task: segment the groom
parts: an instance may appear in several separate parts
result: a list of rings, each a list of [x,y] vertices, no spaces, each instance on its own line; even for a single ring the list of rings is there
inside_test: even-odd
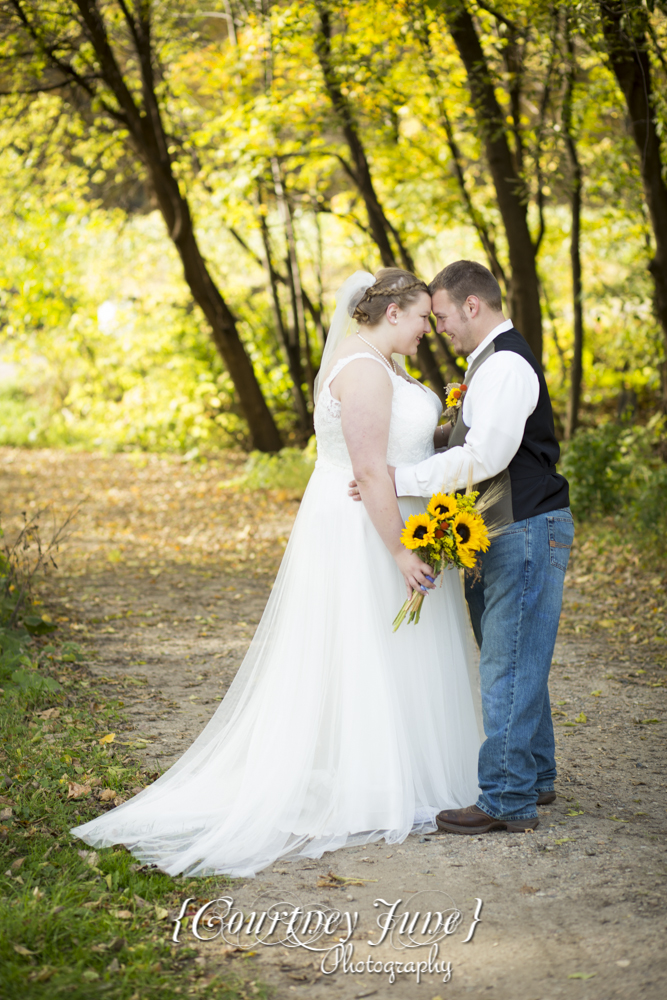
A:
[[[475,805],[439,812],[436,823],[441,831],[473,835],[500,829],[519,831],[538,827],[537,807],[554,801],[555,745],[547,685],[561,609],[564,577],[574,533],[566,480],[555,469],[560,453],[555,435],[551,404],[543,372],[524,338],[503,315],[499,285],[489,270],[477,262],[460,260],[441,270],[429,285],[438,332],[448,334],[455,352],[467,356],[466,393],[446,450],[414,466],[401,466],[394,471],[397,496],[429,496],[443,489],[465,489],[470,474],[475,485],[503,479],[507,489],[504,527],[481,558],[481,580],[466,579],[466,594],[475,636],[480,649],[480,673],[485,740],[480,749],[478,768],[480,795]]]

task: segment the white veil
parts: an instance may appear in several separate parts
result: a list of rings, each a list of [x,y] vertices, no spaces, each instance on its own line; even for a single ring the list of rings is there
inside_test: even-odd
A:
[[[350,332],[353,323],[352,314],[356,306],[361,300],[367,288],[374,284],[376,279],[370,272],[359,270],[350,275],[336,293],[336,307],[326,340],[319,371],[314,383],[314,396],[317,401],[321,385],[329,372],[334,354],[340,345]]]

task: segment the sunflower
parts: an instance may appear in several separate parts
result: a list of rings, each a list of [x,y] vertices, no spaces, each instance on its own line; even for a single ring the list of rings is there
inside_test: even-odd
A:
[[[452,526],[457,545],[457,552],[462,563],[466,566],[473,566],[476,558],[474,554],[477,550],[487,551],[489,544],[488,534],[483,520],[479,516],[467,511],[460,511],[452,521]]]
[[[438,523],[433,521],[427,513],[408,516],[405,526],[401,535],[401,541],[406,548],[411,549],[415,549],[427,545],[433,541],[433,532]]]
[[[467,392],[467,387],[464,383],[460,385],[455,383],[447,387],[448,391],[445,406],[449,408],[457,408],[461,405],[466,392]]]
[[[456,498],[447,494],[441,493],[437,493],[432,496],[427,508],[427,512],[433,517],[440,520],[454,516],[457,510]]]

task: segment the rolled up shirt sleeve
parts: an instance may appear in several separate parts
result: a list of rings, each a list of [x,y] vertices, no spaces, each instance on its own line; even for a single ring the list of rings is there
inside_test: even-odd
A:
[[[464,400],[462,416],[469,430],[464,444],[435,455],[416,465],[397,467],[395,478],[397,496],[431,496],[434,492],[465,489],[471,477],[473,484],[489,479],[506,469],[520,446],[524,433],[526,421],[537,405],[539,394],[539,383],[536,373],[525,359],[512,351],[500,351],[487,359],[476,371]]]

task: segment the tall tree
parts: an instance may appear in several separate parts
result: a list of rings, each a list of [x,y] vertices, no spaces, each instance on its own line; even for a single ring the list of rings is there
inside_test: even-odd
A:
[[[233,382],[256,449],[273,452],[281,447],[280,434],[260,389],[253,367],[240,337],[234,315],[216,285],[202,253],[195,232],[190,206],[173,154],[179,143],[166,124],[164,72],[157,58],[154,34],[155,4],[150,0],[67,0],[59,5],[23,0],[5,0],[1,5],[6,65],[13,65],[16,74],[10,92],[36,93],[56,90],[74,115],[80,102],[93,114],[101,114],[142,163],[170,236],[181,258],[185,279],[211,328],[213,339]],[[172,31],[177,31],[173,17],[169,23]],[[31,58],[26,72],[27,52]]]
[[[377,195],[365,147],[350,103],[345,95],[337,72],[332,50],[332,12],[326,0],[315,0],[319,21],[316,31],[315,47],[322,73],[325,89],[337,118],[350,153],[351,162],[342,157],[343,167],[357,188],[366,208],[369,230],[385,267],[401,267],[414,273],[415,265],[411,254],[399,232],[391,223]],[[433,390],[445,401],[445,391],[437,360],[426,337],[421,340],[418,350],[419,363]],[[449,375],[454,374],[457,370],[447,348],[443,343]]]
[[[583,369],[583,345],[584,341],[582,272],[580,246],[582,194],[582,170],[573,129],[573,99],[577,68],[575,48],[572,36],[569,12],[564,13],[564,37],[567,57],[565,88],[562,105],[562,128],[570,166],[571,231],[570,252],[572,280],[573,314],[573,353],[570,374],[570,391],[566,429],[566,438],[571,439],[578,425]]]
[[[639,155],[641,176],[655,242],[655,252],[648,266],[654,282],[654,310],[663,332],[665,359],[662,366],[662,384],[663,410],[667,414],[667,185],[665,178],[667,171],[667,161],[661,148],[660,134],[661,130],[656,113],[656,96],[650,55],[651,35],[649,17],[646,7],[638,0],[597,0],[608,60],[622,92],[627,106],[630,127]]]
[[[542,318],[536,257],[540,239],[533,241],[528,222],[528,194],[523,174],[524,156],[520,127],[520,70],[521,54],[516,29],[512,22],[495,8],[489,8],[492,14],[503,22],[508,29],[507,52],[510,103],[512,110],[510,130],[514,141],[514,150],[510,147],[507,118],[495,93],[500,81],[495,79],[482,45],[476,24],[465,0],[431,0],[428,5],[443,12],[447,26],[465,69],[479,132],[482,139],[507,240],[510,269],[508,296],[510,311],[517,327],[525,337],[540,362],[542,358]]]

